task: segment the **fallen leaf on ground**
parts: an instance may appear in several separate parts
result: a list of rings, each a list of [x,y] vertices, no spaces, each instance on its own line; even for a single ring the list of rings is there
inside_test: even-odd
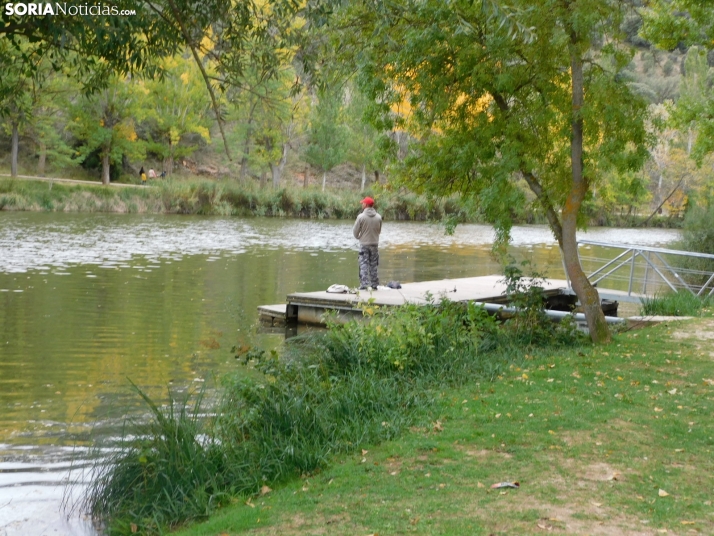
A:
[[[271,492],[273,490],[270,488],[266,485],[265,485],[261,487],[260,491],[261,495],[265,495]]]
[[[714,386],[714,379],[703,379],[704,382],[709,385]]]
[[[443,426],[441,422],[437,420],[433,425],[433,430],[438,432],[443,431]]]
[[[669,496],[669,493],[662,489],[659,489],[658,494],[660,497],[664,497]]]

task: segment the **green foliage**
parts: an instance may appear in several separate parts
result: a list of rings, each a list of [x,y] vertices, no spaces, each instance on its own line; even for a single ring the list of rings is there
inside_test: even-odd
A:
[[[507,265],[504,270],[505,276],[503,281],[506,285],[506,291],[509,305],[515,308],[513,315],[504,325],[504,332],[519,345],[572,344],[578,337],[574,320],[570,317],[565,319],[558,323],[551,321],[545,312],[546,300],[543,288],[546,276],[533,270],[527,278],[523,273],[523,269],[530,266],[530,261],[521,261],[520,266],[513,263]]]
[[[305,150],[305,157],[306,161],[316,166],[324,172],[328,172],[336,166],[344,161],[347,147],[347,132],[342,120],[342,92],[334,88],[330,90],[324,90],[319,93],[319,101],[313,112],[310,120],[309,137],[310,141]]]
[[[692,45],[687,53],[685,64],[685,73],[680,85],[680,97],[674,110],[672,116],[673,123],[681,128],[697,127],[698,132],[692,152],[693,158],[701,165],[704,156],[714,151],[714,142],[711,138],[714,134],[714,122],[711,118],[714,107],[714,92],[711,86],[714,71],[708,66],[706,49]]]
[[[686,290],[679,291],[681,292],[663,294],[648,298],[642,299],[641,308],[641,315],[648,315],[679,316],[700,316],[705,308],[710,307],[714,304],[714,300],[709,296],[701,297],[697,296]]]
[[[151,409],[152,419],[146,424],[134,424],[134,437],[124,437],[120,449],[94,467],[84,509],[98,516],[131,511],[131,516],[117,517],[109,528],[109,534],[131,534],[140,529],[143,534],[158,533],[177,520],[204,518],[215,508],[228,500],[225,491],[230,485],[225,481],[227,460],[220,448],[205,432],[205,420],[200,417],[202,393],[190,408],[188,397],[176,401],[171,395],[168,407],[161,409],[142,392],[133,386]]]
[[[109,183],[109,163],[120,164],[124,156],[139,157],[144,154],[144,144],[138,143],[135,128],[135,120],[140,94],[136,86],[122,79],[115,77],[108,82],[107,87],[98,93],[83,98],[72,107],[69,129],[82,144],[78,152],[78,160],[85,161],[93,152],[98,151],[102,162],[102,181]]]
[[[164,73],[163,78],[146,80],[137,89],[137,94],[147,94],[142,97],[136,110],[137,117],[146,121],[148,143],[147,150],[157,155],[161,158],[168,173],[172,173],[174,160],[191,154],[198,146],[198,142],[187,140],[189,134],[197,134],[204,143],[210,143],[209,129],[211,122],[207,114],[210,107],[210,101],[198,68],[193,59],[177,55],[163,60],[162,65]]]
[[[706,197],[701,204],[694,205],[688,211],[685,217],[681,240],[678,247],[685,251],[714,254],[714,207],[710,198]],[[686,257],[677,260],[678,265],[682,270],[682,274],[689,283],[700,286],[706,283],[711,273],[714,273],[714,261],[710,259],[690,257]]]
[[[371,367],[382,373],[394,372],[409,375],[432,373],[436,370],[450,377],[463,366],[462,359],[472,360],[485,334],[491,334],[495,329],[494,320],[477,303],[459,304],[444,299],[438,305],[434,303],[433,297],[427,296],[430,305],[406,305],[397,309],[378,310],[374,305],[363,305],[363,311],[369,320],[362,323],[352,322],[341,325],[332,324],[324,342],[328,354],[335,357],[337,366],[341,370],[348,370],[353,367]]]
[[[152,412],[153,422],[136,430],[130,429],[120,451],[95,469],[96,478],[85,499],[85,506],[95,519],[106,521],[110,534],[154,533],[186,520],[202,517],[233,496],[258,494],[263,485],[271,485],[324,468],[334,455],[397,437],[403,430],[428,418],[441,388],[457,386],[475,378],[490,380],[503,373],[512,357],[522,361],[524,348],[512,343],[505,349],[483,343],[487,340],[496,341],[497,323],[477,304],[459,304],[443,300],[438,304],[430,298],[425,306],[408,305],[388,310],[378,310],[368,303],[364,307],[365,318],[342,325],[331,324],[326,333],[291,339],[283,354],[252,349],[238,357],[256,370],[248,375],[245,370],[224,381],[224,395],[211,422],[199,418],[200,399],[190,411],[186,399],[163,410],[141,393]]]

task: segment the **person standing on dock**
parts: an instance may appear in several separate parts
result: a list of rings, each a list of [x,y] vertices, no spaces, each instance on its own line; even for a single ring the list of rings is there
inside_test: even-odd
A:
[[[359,263],[359,268],[360,290],[366,290],[370,287],[376,289],[379,284],[378,271],[379,257],[378,246],[382,223],[382,218],[373,207],[375,201],[370,197],[365,197],[361,202],[363,210],[358,216],[353,228],[353,236],[360,241],[360,247],[358,259]]]

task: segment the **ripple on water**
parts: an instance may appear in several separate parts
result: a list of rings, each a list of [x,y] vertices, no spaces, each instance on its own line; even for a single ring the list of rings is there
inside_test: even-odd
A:
[[[168,260],[180,260],[184,255],[207,254],[212,262],[224,253],[241,254],[252,248],[329,251],[356,249],[357,243],[351,232],[352,222],[223,218],[182,217],[159,215],[129,215],[2,213],[0,229],[0,272],[10,273],[54,267],[56,275],[67,275],[59,269],[78,264],[125,267],[134,257],[143,256],[153,265]],[[382,233],[382,247],[407,246],[489,246],[493,240],[493,230],[490,226],[469,224],[458,226],[454,235],[446,235],[442,226],[424,223],[386,221]],[[595,228],[578,236],[592,240],[641,245],[664,245],[680,236],[676,230],[656,229],[623,229]],[[512,231],[512,243],[517,246],[541,244],[554,245],[555,241],[547,226],[515,226]]]

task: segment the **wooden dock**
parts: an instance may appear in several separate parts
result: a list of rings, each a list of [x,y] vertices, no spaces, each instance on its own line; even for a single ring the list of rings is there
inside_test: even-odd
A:
[[[398,306],[409,303],[424,304],[431,300],[437,303],[444,299],[457,302],[506,303],[506,286],[503,275],[486,276],[411,283],[403,283],[401,289],[383,289],[340,294],[323,291],[293,293],[288,295],[285,304],[258,306],[261,321],[276,326],[291,322],[320,325],[324,323],[322,317],[328,311],[334,311],[339,319],[346,320],[362,313],[361,307],[368,302],[380,307]],[[546,297],[554,299],[561,295],[567,301],[567,280],[546,279],[543,286]]]

